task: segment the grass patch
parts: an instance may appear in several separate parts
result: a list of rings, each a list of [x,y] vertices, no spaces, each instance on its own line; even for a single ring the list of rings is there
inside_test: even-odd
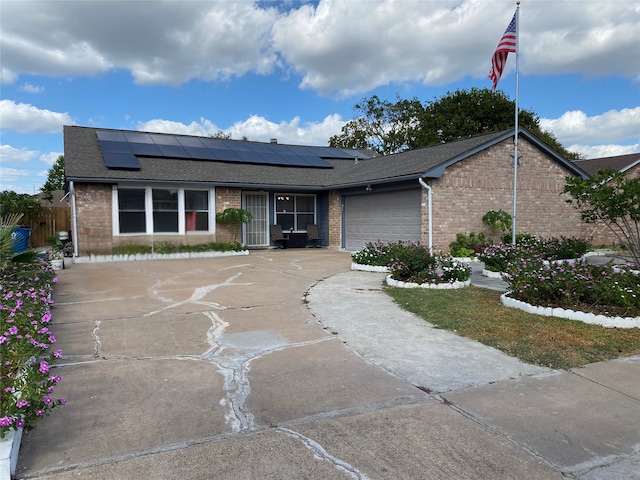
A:
[[[525,362],[557,369],[569,369],[591,363],[640,354],[640,328],[629,329],[607,328],[576,321],[530,314],[517,309],[505,307],[500,302],[500,292],[474,287],[452,290],[405,289],[387,287],[386,291],[399,305],[439,328],[449,330],[500,350]]]

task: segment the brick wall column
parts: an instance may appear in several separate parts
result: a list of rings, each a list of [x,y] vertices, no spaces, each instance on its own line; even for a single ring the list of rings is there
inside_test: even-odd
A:
[[[339,248],[341,247],[342,233],[342,211],[340,194],[336,189],[329,192],[328,198],[329,202],[328,208],[329,212],[329,247]]]

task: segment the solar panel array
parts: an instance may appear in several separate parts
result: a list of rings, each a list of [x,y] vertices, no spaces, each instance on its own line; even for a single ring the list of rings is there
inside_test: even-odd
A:
[[[137,157],[175,158],[184,159],[302,167],[333,168],[324,158],[345,159],[364,158],[362,153],[348,150],[326,147],[308,147],[284,145],[273,143],[257,143],[208,138],[202,138],[150,133],[109,131],[97,130],[97,135],[106,167],[112,169],[140,170],[140,166]]]

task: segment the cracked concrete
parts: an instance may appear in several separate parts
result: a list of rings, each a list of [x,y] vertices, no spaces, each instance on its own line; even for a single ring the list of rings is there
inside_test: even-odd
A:
[[[521,439],[510,407],[502,404],[513,393],[508,385],[543,381],[556,375],[534,375],[540,371],[516,364],[505,369],[504,365],[487,363],[477,349],[458,348],[455,340],[448,340],[455,354],[446,358],[448,363],[462,360],[460,381],[451,378],[451,365],[432,363],[430,368],[396,367],[363,350],[374,343],[385,346],[404,323],[414,329],[403,335],[428,337],[411,319],[396,317],[390,301],[383,303],[379,285],[358,276],[352,293],[341,275],[349,275],[350,254],[324,249],[252,252],[249,257],[78,265],[60,272],[52,328],[65,355],[56,370],[64,379],[56,392],[68,398],[67,406],[57,409],[25,436],[18,467],[19,478],[55,480],[80,477],[81,479],[283,479],[562,478],[562,473],[576,478],[603,479],[616,477],[590,476],[566,463],[551,459],[551,454],[537,445],[538,437]],[[486,388],[495,408],[505,408],[505,425],[473,393]],[[583,382],[606,383],[607,372],[594,369],[584,373]],[[404,349],[385,348],[402,363],[412,355],[409,341]],[[377,318],[394,318],[394,325],[384,327],[389,336],[372,329]],[[615,458],[620,469],[633,465],[629,457]],[[635,386],[625,386],[626,395],[635,395]],[[349,331],[344,323],[354,324],[360,332]],[[603,464],[595,462],[591,475]],[[623,441],[634,439],[632,431]]]

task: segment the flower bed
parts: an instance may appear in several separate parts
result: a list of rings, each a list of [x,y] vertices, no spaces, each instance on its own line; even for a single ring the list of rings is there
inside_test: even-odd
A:
[[[390,272],[389,279],[397,285],[413,284],[422,285],[455,285],[458,289],[470,280],[471,268],[468,264],[454,260],[451,256],[435,256],[429,253],[425,247],[417,244],[402,244],[402,242],[386,245],[379,242],[374,244],[369,243],[360,251],[352,254],[352,269],[385,272]]]
[[[577,311],[610,317],[631,318],[640,317],[640,282],[631,267],[622,269],[609,265],[591,265],[582,259],[572,263],[553,263],[545,264],[540,257],[535,255],[528,258],[523,258],[508,266],[503,278],[508,282],[509,297],[527,304],[548,308]]]
[[[33,428],[36,422],[54,408],[65,403],[65,399],[61,397],[54,400],[53,394],[55,387],[61,380],[59,375],[54,375],[51,371],[51,363],[62,355],[60,350],[54,350],[55,337],[49,329],[52,302],[51,297],[53,286],[57,281],[50,266],[45,261],[37,261],[33,263],[9,263],[3,268],[0,283],[0,356],[3,360],[0,364],[0,439],[10,431]]]
[[[532,256],[538,256],[544,261],[548,262],[573,260],[581,258],[585,254],[589,248],[589,243],[583,240],[572,238],[561,237],[560,239],[554,238],[543,240],[528,236],[523,236],[515,245],[508,243],[504,243],[488,246],[478,258],[485,264],[486,271],[499,272],[506,272],[509,266],[520,259]]]

